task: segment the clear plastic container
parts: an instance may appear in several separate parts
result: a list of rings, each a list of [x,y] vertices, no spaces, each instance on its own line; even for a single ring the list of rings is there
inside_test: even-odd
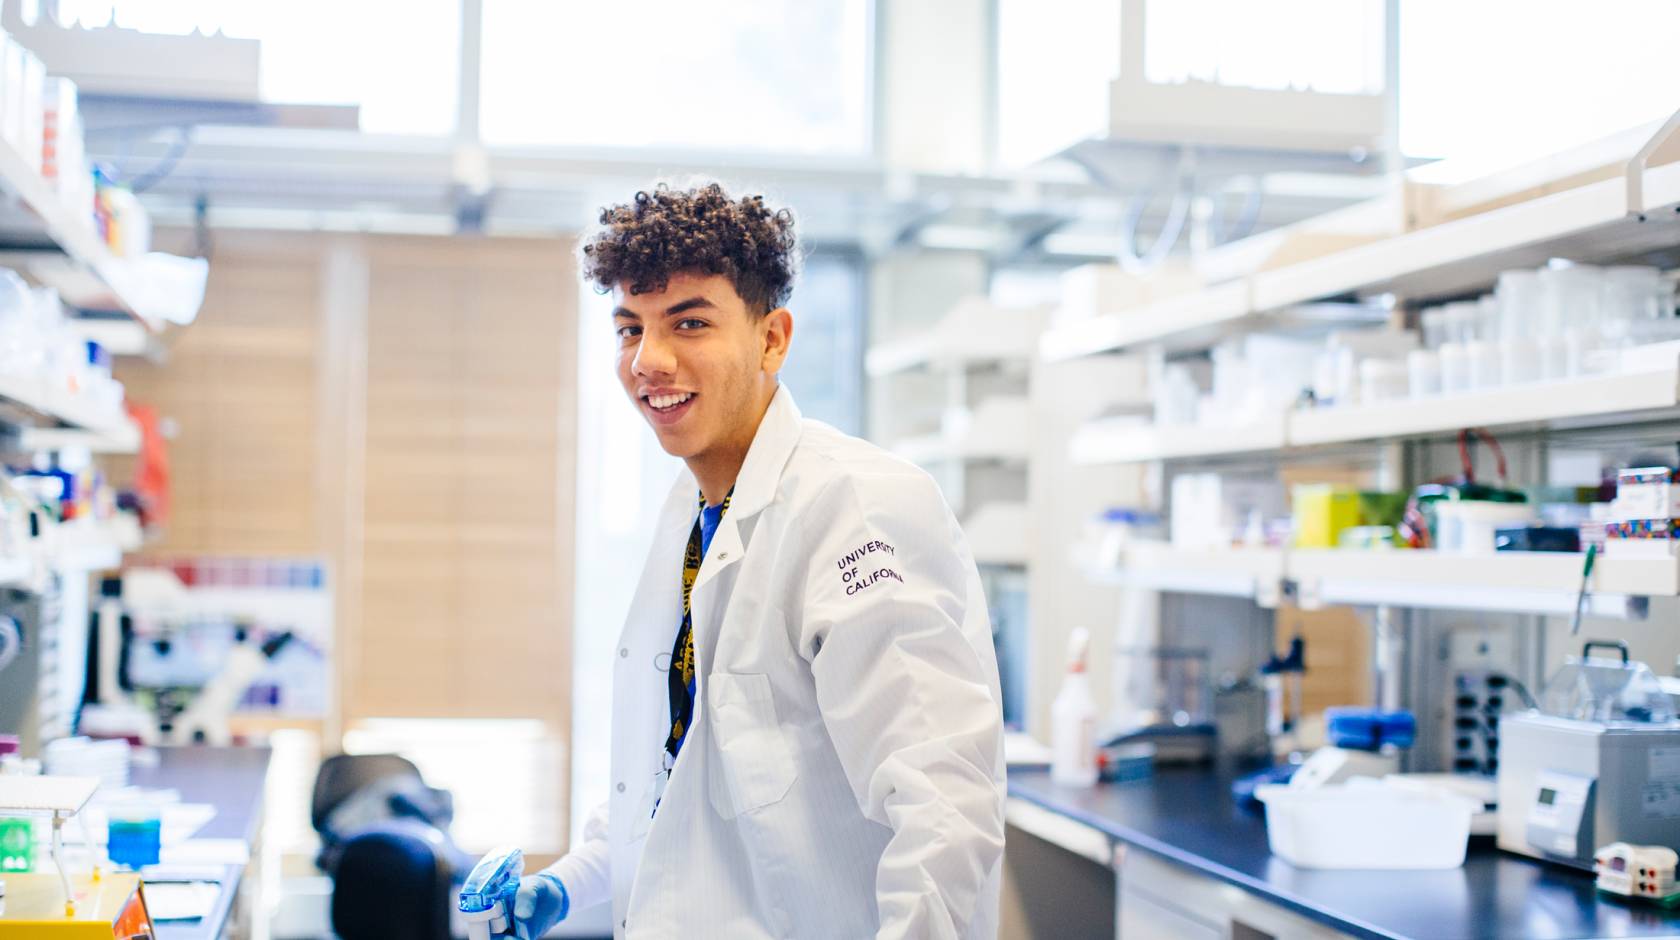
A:
[[[1403,399],[1409,395],[1409,383],[1406,362],[1382,359],[1366,359],[1359,364],[1360,392],[1360,403],[1366,404]]]
[[[1446,342],[1438,349],[1440,372],[1440,389],[1443,394],[1455,394],[1471,390],[1470,363],[1466,345],[1456,342]]]
[[[1443,307],[1434,307],[1423,310],[1420,315],[1419,320],[1423,343],[1426,349],[1433,350],[1438,349],[1441,344],[1447,341],[1446,312]]]
[[[0,268],[0,372],[16,375],[35,375],[41,368],[41,360],[37,326],[33,316],[32,304],[28,287],[17,273],[9,269]]]
[[[1440,359],[1436,351],[1427,350],[1415,350],[1408,354],[1407,363],[1409,393],[1412,398],[1421,398],[1440,394],[1442,387],[1442,379]]]
[[[1377,779],[1356,777],[1345,783],[1314,788],[1293,788],[1286,785],[1262,786],[1255,793],[1265,807],[1270,851],[1295,867],[1316,869],[1410,870],[1459,868],[1464,863],[1472,816],[1483,807],[1476,800],[1453,792],[1390,785]]]
[[[1476,313],[1476,322],[1475,333],[1477,338],[1485,342],[1499,342],[1504,336],[1500,305],[1495,295],[1487,294],[1475,301]]]
[[[1600,317],[1602,272],[1594,266],[1572,265],[1543,268],[1539,273],[1542,301],[1541,336],[1562,336],[1569,329],[1596,328]]]
[[[1466,344],[1478,338],[1477,333],[1480,317],[1480,306],[1475,302],[1457,302],[1446,305],[1445,314],[1447,340],[1461,345]]]
[[[1674,718],[1672,700],[1650,668],[1645,663],[1629,660],[1626,645],[1618,641],[1587,641],[1580,657],[1571,657],[1549,680],[1542,694],[1541,709],[1546,714],[1567,719],[1605,723],[1666,723]],[[1612,650],[1619,653],[1619,660],[1591,656],[1594,649]]]
[[[1601,292],[1601,311],[1606,320],[1652,320],[1662,316],[1663,297],[1669,293],[1658,268],[1646,266],[1616,266],[1602,269]]]
[[[1465,354],[1468,365],[1468,377],[1469,387],[1474,390],[1489,390],[1502,385],[1502,346],[1497,342],[1486,340],[1475,340],[1465,345]]]
[[[1518,337],[1532,337],[1539,331],[1541,318],[1542,292],[1539,272],[1532,270],[1513,270],[1503,272],[1499,275],[1495,295],[1499,308],[1500,330],[1502,338],[1508,340]]]

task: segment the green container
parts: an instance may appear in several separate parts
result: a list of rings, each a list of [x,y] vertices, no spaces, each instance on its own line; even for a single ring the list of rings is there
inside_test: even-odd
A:
[[[33,820],[24,818],[0,818],[0,873],[30,872],[33,867],[34,843]]]

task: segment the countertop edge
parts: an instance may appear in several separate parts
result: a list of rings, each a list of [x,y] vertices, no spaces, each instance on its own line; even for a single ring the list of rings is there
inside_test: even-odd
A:
[[[1218,864],[1206,858],[1134,829],[1116,823],[1110,819],[1061,804],[1029,789],[1020,789],[1010,780],[1007,790],[1008,795],[1091,827],[1127,844],[1237,887],[1317,922],[1367,940],[1415,940],[1321,908],[1274,887],[1263,881]]]

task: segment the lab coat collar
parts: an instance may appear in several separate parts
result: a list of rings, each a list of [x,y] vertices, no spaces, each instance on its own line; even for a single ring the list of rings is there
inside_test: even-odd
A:
[[[754,515],[770,503],[780,482],[781,475],[801,434],[803,417],[786,386],[779,385],[760,424],[737,478],[726,519],[742,520]]]
[[[735,484],[729,510],[723,517],[714,533],[708,553],[694,585],[695,597],[699,597],[710,582],[741,559],[745,547],[744,532],[750,532],[755,516],[771,502],[780,482],[780,478],[802,431],[802,416],[785,386],[779,386],[758,428]],[[696,625],[702,618],[696,613]],[[684,474],[690,482],[693,476]]]

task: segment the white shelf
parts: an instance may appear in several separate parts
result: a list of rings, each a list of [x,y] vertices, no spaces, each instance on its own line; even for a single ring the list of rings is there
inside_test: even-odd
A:
[[[22,557],[0,557],[0,586],[14,586],[24,584],[33,572],[34,564],[30,559]]]
[[[1673,246],[1675,233],[1666,226],[1642,222],[1629,210],[1625,178],[1617,177],[1425,228],[1255,275],[1253,285],[1255,310],[1272,310],[1307,301],[1348,294],[1394,293],[1411,298],[1441,297],[1491,286],[1502,270],[1541,267],[1552,256],[1590,262],[1619,258],[1639,251]]]
[[[962,525],[977,564],[1020,567],[1027,564],[1030,537],[1031,517],[1027,504],[998,502],[981,505]]]
[[[1026,397],[1004,396],[985,399],[971,413],[952,423],[959,426],[947,432],[908,438],[893,445],[892,450],[907,460],[925,466],[942,462],[975,461],[1025,462],[1030,456],[1031,404]]]
[[[1586,263],[1607,263],[1656,251],[1674,255],[1679,244],[1680,162],[1649,168],[1636,178],[1623,174],[1287,264],[1197,292],[1055,329],[1043,341],[1042,355],[1052,360],[1154,343],[1210,345],[1235,326],[1303,304],[1352,295],[1367,297],[1389,292],[1414,301],[1444,298],[1492,288],[1500,271],[1539,267],[1555,256]],[[1630,179],[1638,180],[1638,205],[1630,199]]]
[[[1286,582],[1293,582],[1297,603],[1305,610],[1338,605],[1383,605],[1414,608],[1500,611],[1569,616],[1574,611],[1585,556],[1577,553],[1506,552],[1474,555],[1409,550],[1181,549],[1163,542],[1139,541],[1126,548],[1119,568],[1087,572],[1093,580],[1162,591],[1249,598],[1266,607],[1276,606]],[[1594,565],[1585,612],[1599,617],[1638,618],[1645,613],[1643,598],[1680,596],[1680,560],[1608,558],[1600,554]]]
[[[1284,551],[1276,548],[1182,549],[1165,542],[1140,540],[1127,545],[1118,568],[1087,571],[1095,581],[1163,591],[1248,598],[1254,599],[1263,606],[1275,606],[1280,595],[1285,571]]]
[[[70,321],[72,328],[84,339],[96,342],[108,353],[113,356],[152,357],[160,354],[162,348],[158,336],[150,331],[137,320],[93,317],[77,317]]]
[[[914,463],[924,466],[948,462],[1024,462],[1031,456],[1025,439],[1020,437],[1006,440],[981,440],[967,434],[957,438],[936,434],[904,439],[891,447],[894,453]]]
[[[1631,415],[1680,407],[1680,367],[1657,370],[1513,385],[1492,390],[1361,405],[1304,410],[1289,415],[1286,440],[1289,446],[1392,439],[1453,432],[1465,427],[1507,428],[1528,426],[1581,427],[1621,424]]]
[[[96,413],[87,402],[55,388],[39,377],[0,375],[0,398],[31,414],[43,424],[65,426],[61,427],[27,427],[20,430],[20,445],[27,450],[55,450],[70,446],[84,446],[101,453],[132,453],[138,451],[140,435],[138,428],[126,414],[114,416]]]
[[[1040,355],[1048,361],[1059,361],[1127,348],[1172,337],[1188,339],[1198,332],[1214,332],[1249,315],[1251,310],[1248,281],[1240,280],[1187,294],[1154,302],[1129,310],[1082,319],[1052,327],[1040,339]]]
[[[20,449],[31,452],[49,452],[85,447],[90,453],[131,455],[139,452],[141,441],[140,427],[130,419],[125,419],[120,425],[103,429],[59,428],[24,428],[19,433]]]
[[[62,524],[57,528],[56,539],[51,548],[51,561],[59,567],[74,570],[96,571],[120,567],[124,553],[139,549],[143,541],[143,534],[135,517],[125,512],[105,522],[99,522],[91,519]]]
[[[1516,429],[1574,429],[1617,426],[1639,418],[1680,417],[1680,362],[1665,368],[1514,385],[1490,390],[1377,403],[1302,410],[1266,419],[1246,427],[1166,427],[1110,420],[1091,423],[1077,433],[1070,446],[1073,461],[1088,464],[1133,463],[1178,458],[1231,456],[1344,443],[1399,440],[1451,434],[1464,427],[1484,427],[1494,431]]]
[[[1299,602],[1305,609],[1337,604],[1402,606],[1420,608],[1506,611],[1559,615],[1573,614],[1585,555],[1573,553],[1509,552],[1473,555],[1427,551],[1291,550],[1285,556],[1286,575],[1296,583]],[[1606,558],[1601,555],[1595,563],[1586,612],[1601,616],[1621,617],[1638,616],[1642,608],[1631,598],[1680,595],[1680,560]]]
[[[983,300],[973,299],[959,304],[936,324],[924,332],[885,342],[869,350],[866,359],[866,372],[876,377],[923,368],[950,368],[999,362],[1029,363],[1037,354],[1039,337],[1044,325],[1044,311],[1037,308],[1014,309],[997,307]]]
[[[1070,455],[1074,463],[1084,465],[1146,462],[1160,460],[1229,455],[1276,450],[1285,445],[1285,416],[1278,413],[1241,426],[1158,426],[1131,419],[1102,419],[1086,424],[1075,433],[1070,444]]]
[[[75,212],[59,198],[41,175],[30,166],[11,144],[0,140],[0,188],[15,196],[37,233],[37,239],[59,247],[73,264],[67,266],[59,259],[27,258],[22,265],[45,283],[59,288],[69,304],[90,309],[114,310],[130,314],[153,331],[161,328],[164,316],[131,263],[114,255],[96,234],[90,205],[85,213]]]

